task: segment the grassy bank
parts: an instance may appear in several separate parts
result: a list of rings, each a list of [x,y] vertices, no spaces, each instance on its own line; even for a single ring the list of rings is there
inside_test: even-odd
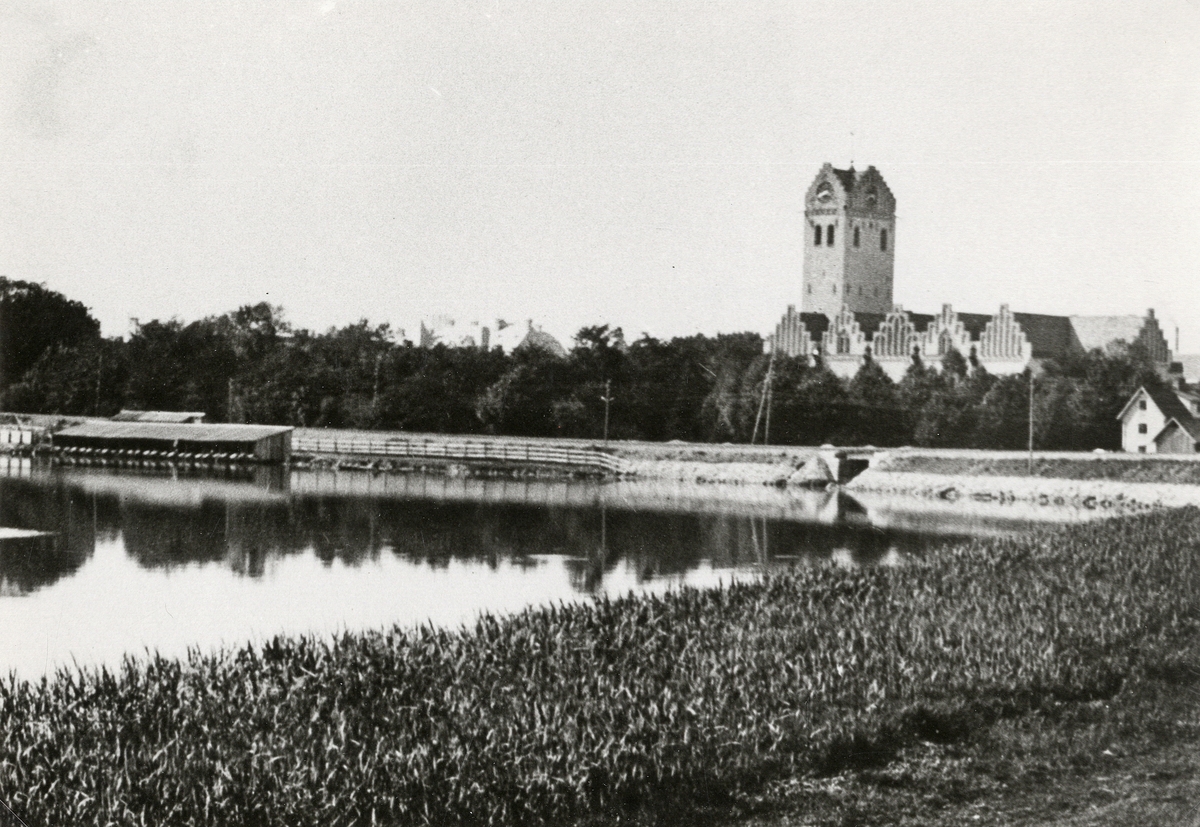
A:
[[[940,552],[904,568],[861,571],[812,567],[760,583],[530,611],[506,619],[486,618],[462,633],[430,629],[344,636],[333,644],[288,639],[219,656],[127,664],[118,674],[65,675],[33,685],[11,681],[0,687],[0,796],[27,824],[297,825],[610,822],[631,814],[689,822],[698,808],[721,814],[783,785],[812,783],[847,770],[884,772],[924,745],[978,743],[1001,729],[1063,719],[1067,711],[1090,709],[1149,679],[1184,682],[1200,671],[1200,511],[1192,509],[1080,526],[1035,536],[988,541]]]
[[[1125,482],[1200,484],[1200,462],[1123,456],[1113,457],[1083,455],[1079,458],[1039,457],[1035,456],[1032,469],[1034,476],[1078,480],[1109,480]],[[989,457],[982,453],[964,456],[927,455],[896,452],[877,465],[880,470],[904,473],[918,473],[969,476],[995,476],[1024,477],[1029,475],[1029,464],[1027,458]]]

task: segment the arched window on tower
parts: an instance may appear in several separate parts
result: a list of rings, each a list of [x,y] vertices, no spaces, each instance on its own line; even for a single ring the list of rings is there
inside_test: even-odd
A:
[[[822,227],[818,225],[814,227],[815,232],[814,235],[814,246],[821,246],[822,242]]]
[[[828,246],[833,246],[835,241],[835,230],[834,225],[828,225],[827,229],[826,238],[826,242]]]
[[[886,228],[882,228],[880,234],[880,251],[887,251],[888,247],[888,233]]]
[[[853,240],[853,244],[857,249],[860,245],[860,228],[856,225],[854,229]]]

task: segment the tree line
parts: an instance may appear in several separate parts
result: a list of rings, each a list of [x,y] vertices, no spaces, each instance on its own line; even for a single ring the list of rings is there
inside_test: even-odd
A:
[[[450,433],[601,438],[607,416],[612,439],[782,443],[1018,449],[1027,445],[1031,380],[1035,448],[1053,450],[1120,449],[1117,414],[1138,386],[1162,383],[1147,355],[1136,346],[1117,345],[1045,364],[1040,375],[994,376],[953,350],[936,365],[915,360],[896,383],[868,356],[854,377],[844,381],[819,362],[766,355],[758,333],[699,335],[661,340],[645,334],[627,343],[621,329],[602,325],[581,328],[565,358],[534,347],[506,352],[440,345],[424,348],[396,339],[389,326],[362,322],[321,332],[291,328],[279,307],[263,303],[186,323],[176,319],[138,323],[128,338],[105,338],[84,306],[42,286],[0,277],[0,398],[4,411],[105,416],[127,409],[203,411],[213,421]]]

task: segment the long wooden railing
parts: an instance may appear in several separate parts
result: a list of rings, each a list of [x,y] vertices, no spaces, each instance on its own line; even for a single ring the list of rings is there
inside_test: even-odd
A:
[[[312,437],[296,435],[292,441],[293,454],[348,455],[448,460],[468,462],[511,462],[527,464],[591,468],[611,473],[622,473],[625,464],[618,458],[598,448],[558,446],[507,440],[501,441],[442,439],[369,438],[360,436],[328,436]]]

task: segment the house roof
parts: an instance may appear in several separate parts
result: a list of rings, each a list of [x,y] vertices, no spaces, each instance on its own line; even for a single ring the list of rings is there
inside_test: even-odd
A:
[[[834,174],[839,180],[846,192],[849,193],[853,191],[856,178],[856,172],[852,167],[847,170],[840,170],[835,168],[832,170]]]
[[[1133,404],[1144,394],[1152,400],[1166,419],[1176,418],[1182,421],[1195,419],[1175,392],[1167,388],[1157,387],[1150,388],[1142,386],[1134,393],[1118,415],[1116,419],[1123,419]]]
[[[177,440],[191,442],[251,442],[292,431],[292,427],[278,426],[227,424],[185,424],[142,422],[107,422],[93,421],[63,429],[55,437],[114,439],[135,439],[169,441]]]

